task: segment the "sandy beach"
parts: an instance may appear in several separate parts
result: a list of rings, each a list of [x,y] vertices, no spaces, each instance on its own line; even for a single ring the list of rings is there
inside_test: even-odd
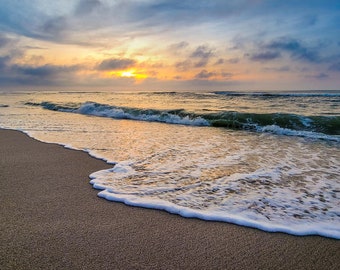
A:
[[[9,269],[340,269],[340,241],[317,236],[298,237],[281,233],[269,233],[258,230],[220,222],[209,222],[196,219],[188,219],[161,211],[131,207],[118,203],[109,202],[96,196],[97,192],[89,183],[89,173],[111,167],[104,162],[91,157],[84,152],[66,149],[61,146],[39,142],[18,131],[0,130],[0,177],[1,181],[0,196],[0,269],[4,270]]]

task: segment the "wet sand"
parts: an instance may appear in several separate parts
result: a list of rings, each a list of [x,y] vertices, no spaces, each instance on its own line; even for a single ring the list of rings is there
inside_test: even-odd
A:
[[[0,130],[0,266],[1,270],[12,269],[340,269],[340,241],[317,236],[298,237],[281,233],[269,233],[258,230],[220,222],[212,222],[184,218],[161,211],[132,207],[119,203],[113,203],[97,197],[97,192],[89,183],[88,175],[93,172],[111,167],[104,162],[91,157],[83,152],[66,149],[61,146],[39,142],[18,131]]]

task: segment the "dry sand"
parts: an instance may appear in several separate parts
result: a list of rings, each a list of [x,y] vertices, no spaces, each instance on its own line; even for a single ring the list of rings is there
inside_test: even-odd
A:
[[[196,219],[189,219],[155,210],[130,207],[120,203],[113,203],[97,197],[97,192],[89,183],[88,176],[91,172],[109,167],[105,162],[95,159],[80,151],[69,150],[57,145],[42,143],[32,139],[20,132],[0,129],[0,185],[0,269],[182,269],[340,269],[340,241],[316,236],[300,237],[279,233],[268,233],[254,229],[218,222],[208,222]]]

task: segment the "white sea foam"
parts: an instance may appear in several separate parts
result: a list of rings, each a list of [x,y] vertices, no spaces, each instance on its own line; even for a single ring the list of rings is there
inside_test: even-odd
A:
[[[336,197],[338,191],[328,183],[324,184],[318,181],[314,186],[308,185],[308,190],[302,188],[297,191],[295,184],[288,188],[280,185],[282,168],[277,168],[270,172],[261,169],[251,174],[245,174],[235,173],[229,177],[220,179],[207,185],[198,181],[194,184],[185,185],[174,182],[153,185],[150,187],[146,180],[127,184],[124,178],[143,177],[131,169],[126,170],[126,175],[117,176],[115,170],[106,170],[97,172],[91,175],[91,183],[95,188],[103,190],[97,195],[108,200],[122,202],[129,205],[163,210],[186,217],[193,217],[208,220],[223,221],[252,227],[272,232],[284,232],[297,235],[308,235],[313,234],[340,239],[339,214],[337,207]],[[300,177],[305,172],[298,171],[289,173]],[[119,168],[119,173],[123,172]],[[251,189],[252,184],[255,188]]]
[[[247,138],[247,143],[253,147],[242,146],[242,140],[233,141],[233,146],[237,145],[237,150],[225,144],[208,144],[214,142],[208,140],[207,144],[198,144],[196,148],[183,146],[174,150],[156,154],[151,158],[147,158],[143,161],[118,163],[116,169],[100,171],[90,175],[91,183],[94,187],[102,190],[98,196],[114,201],[119,201],[131,205],[165,210],[171,213],[179,214],[185,217],[194,217],[209,220],[224,221],[253,227],[268,231],[277,231],[300,235],[316,234],[340,239],[340,223],[339,200],[340,184],[338,178],[339,161],[334,154],[317,152],[308,153],[308,160],[303,157],[309,151],[315,150],[287,138],[285,141],[275,142],[275,138],[268,135],[253,136],[253,142]],[[259,143],[261,138],[266,141],[265,145]]]
[[[299,224],[294,224],[289,222],[281,223],[276,223],[260,220],[258,220],[254,214],[248,214],[242,213],[244,209],[240,209],[242,214],[232,214],[232,213],[210,210],[202,210],[185,207],[169,202],[158,199],[142,198],[137,195],[128,195],[116,193],[113,191],[106,189],[103,191],[99,192],[98,196],[111,201],[122,202],[127,205],[135,206],[154,209],[163,210],[173,214],[177,214],[187,218],[197,218],[205,220],[227,222],[245,226],[251,227],[270,232],[283,232],[296,235],[319,235],[333,238],[340,239],[340,234],[339,229],[332,224],[323,221],[310,223],[304,221]]]

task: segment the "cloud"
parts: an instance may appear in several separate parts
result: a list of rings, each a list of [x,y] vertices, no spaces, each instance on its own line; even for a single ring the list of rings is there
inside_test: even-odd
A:
[[[209,47],[205,45],[201,45],[200,47],[199,45],[191,55],[192,58],[195,58],[208,59],[213,56],[214,56],[213,50],[209,48]]]
[[[222,71],[221,76],[226,79],[230,79],[233,75],[232,73],[227,72],[223,72]]]
[[[231,58],[227,60],[229,62],[227,63],[235,64],[239,63],[240,59],[238,58]]]
[[[182,42],[171,44],[169,47],[170,50],[175,50],[175,51],[183,49],[189,46],[189,43],[185,41],[182,41]]]
[[[311,78],[319,80],[325,79],[329,78],[329,75],[322,72],[314,75],[309,75],[305,77],[307,78]]]
[[[272,50],[276,50],[276,52],[285,52],[289,53],[292,58],[311,62],[319,62],[320,58],[317,51],[316,51],[304,46],[301,42],[295,39],[284,37],[286,38],[282,38],[275,40],[274,40],[269,43],[265,45],[265,48]]]
[[[45,47],[33,46],[28,45],[24,46],[25,49],[38,50],[47,50],[47,48]]]
[[[0,33],[0,48],[5,47],[9,44],[10,44],[12,40],[8,38],[4,35]]]
[[[276,59],[281,57],[281,54],[279,52],[275,51],[267,51],[263,52],[257,53],[250,55],[250,59],[254,61],[268,61]]]
[[[220,65],[224,63],[226,61],[222,58],[221,58],[217,60],[214,65]]]
[[[208,62],[208,60],[206,59],[201,59],[199,62],[195,63],[194,67],[197,68],[201,68],[206,66]]]
[[[334,71],[340,71],[340,62],[339,62],[332,64],[329,68],[329,70]]]
[[[186,61],[181,61],[176,63],[175,66],[178,71],[186,71],[190,69],[192,65],[191,61],[189,60],[184,60]]]
[[[207,70],[203,70],[194,76],[196,77],[194,78],[199,79],[208,79],[217,75],[217,74],[213,72],[208,72]]]
[[[182,0],[150,0],[146,1],[138,1],[139,3],[129,7],[129,13],[132,14],[135,22],[139,22],[143,21],[150,25],[156,26],[157,24],[167,28],[170,26],[172,27],[179,26],[183,27],[183,23],[187,27],[196,26],[201,23],[217,20],[222,21],[229,19],[231,17],[238,17],[242,14],[247,12],[260,3],[260,1],[246,0],[216,0],[212,1]]]
[[[64,0],[54,1],[53,4],[49,4],[44,0],[23,0],[19,1],[1,1],[0,18],[0,30],[9,33],[15,33],[16,35],[28,37],[34,39],[51,41],[59,43],[83,44],[85,39],[84,35],[88,29],[98,29],[98,22],[101,17],[91,18],[84,16],[86,12],[91,12],[91,5],[94,7],[95,0],[88,0],[81,1],[75,8],[75,1],[70,1]],[[102,20],[109,26],[110,20]],[[86,39],[87,44],[93,43]]]
[[[136,64],[136,61],[132,59],[122,58],[124,59],[107,59],[102,61],[97,67],[98,70],[116,70],[125,69],[131,67]]]
[[[2,71],[2,72],[7,68],[8,64],[9,60],[10,62],[10,57],[8,56],[0,56],[0,71]]]
[[[62,24],[62,20],[57,18],[66,18],[62,13],[67,13],[67,9],[70,4],[65,1],[58,1],[51,5],[47,5],[45,1],[39,0],[24,0],[20,1],[1,1],[0,18],[0,30],[9,33],[14,33],[20,36],[24,36],[35,39],[46,40],[51,40],[51,34],[45,31],[57,28],[58,22]],[[57,38],[53,39],[57,41]]]
[[[19,65],[13,65],[11,69],[15,71],[20,74],[26,75],[34,77],[39,77],[50,78],[64,73],[65,74],[76,71],[80,69],[80,66],[76,65],[68,66],[62,66],[46,64],[46,65],[39,66]]]
[[[55,85],[70,84],[74,83],[75,73],[80,70],[84,69],[84,67],[80,65],[55,65],[47,64],[38,66],[15,64],[11,63],[12,58],[8,56],[4,57],[0,57],[0,85],[7,86],[33,86],[40,85],[48,86]]]
[[[75,15],[79,15],[82,16],[87,15],[93,12],[103,4],[98,0],[80,0],[78,4],[75,9]]]
[[[269,71],[282,72],[286,72],[291,71],[291,68],[288,66],[283,66],[279,67],[268,67],[264,68],[265,71]]]
[[[190,57],[195,59],[199,59],[199,61],[194,64],[196,65],[194,65],[196,68],[205,67],[207,64],[210,58],[214,57],[214,50],[205,45],[200,45],[202,46],[198,46],[195,50],[190,56]]]
[[[53,40],[60,39],[58,40],[63,39],[62,35],[65,30],[66,30],[68,26],[67,22],[67,18],[63,16],[57,16],[59,17],[55,17],[48,20],[42,25],[40,31],[44,33],[46,39],[51,39]]]
[[[320,58],[319,51],[320,44],[313,48],[307,47],[300,41],[296,39],[288,37],[277,38],[266,43],[260,42],[255,43],[255,48],[254,52],[245,54],[250,60],[255,61],[265,62],[275,60],[281,58],[286,55],[292,59],[307,62],[319,64],[325,60]]]
[[[303,17],[300,23],[300,27],[307,27],[314,26],[318,21],[318,16],[314,14],[310,14],[303,16]]]

